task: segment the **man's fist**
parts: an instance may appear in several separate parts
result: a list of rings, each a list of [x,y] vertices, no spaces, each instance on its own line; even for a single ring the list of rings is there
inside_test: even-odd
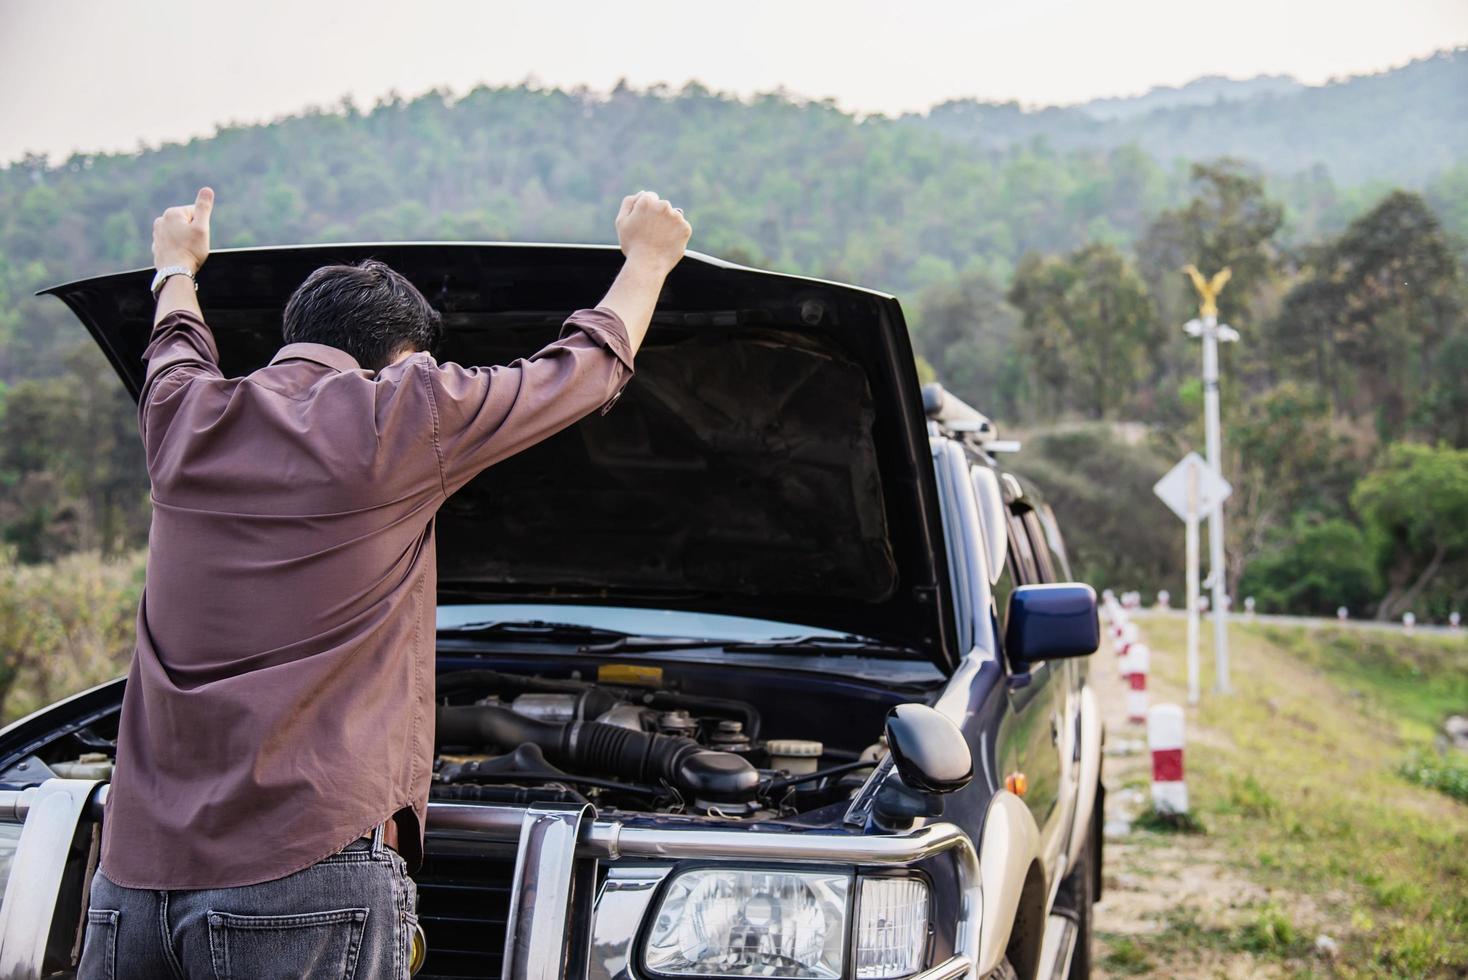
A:
[[[210,220],[215,193],[208,187],[200,189],[193,205],[170,207],[153,222],[152,250],[156,269],[171,266],[183,266],[196,273],[208,257]]]
[[[650,261],[667,273],[682,258],[692,230],[681,211],[652,191],[645,191],[624,198],[616,222],[620,247],[629,260]]]

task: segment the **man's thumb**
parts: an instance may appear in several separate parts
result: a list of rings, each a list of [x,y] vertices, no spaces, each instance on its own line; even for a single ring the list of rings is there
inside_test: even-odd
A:
[[[199,190],[194,207],[194,220],[208,223],[214,201],[214,193],[212,189],[206,186]]]

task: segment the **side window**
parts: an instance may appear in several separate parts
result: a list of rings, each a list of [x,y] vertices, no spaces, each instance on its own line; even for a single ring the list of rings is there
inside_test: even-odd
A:
[[[1002,637],[1007,625],[1007,617],[1009,606],[1009,598],[1015,587],[1012,556],[1007,556],[999,577],[992,587],[992,593],[997,613],[1000,636]]]
[[[1042,505],[1036,512],[1044,532],[1045,539],[1053,556],[1058,580],[1074,581],[1075,577],[1070,565],[1064,539],[1053,510],[1047,505]]]
[[[1017,574],[1018,584],[1024,585],[1037,584],[1042,581],[1034,551],[1031,545],[1022,517],[1012,512],[1009,517],[1010,533],[1010,549],[1011,561]]]
[[[1028,534],[1041,576],[1044,582],[1050,583],[1060,581],[1059,572],[1060,565],[1050,549],[1048,540],[1038,514],[1032,510],[1024,512],[1022,521]]]

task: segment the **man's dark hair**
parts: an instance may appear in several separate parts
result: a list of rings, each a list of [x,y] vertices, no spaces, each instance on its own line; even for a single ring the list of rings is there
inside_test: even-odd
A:
[[[364,369],[379,371],[404,350],[433,350],[442,334],[442,317],[406,278],[381,261],[368,259],[355,264],[331,265],[317,269],[297,288],[286,305],[284,316],[284,339],[287,344],[304,342],[330,345],[350,353]]]

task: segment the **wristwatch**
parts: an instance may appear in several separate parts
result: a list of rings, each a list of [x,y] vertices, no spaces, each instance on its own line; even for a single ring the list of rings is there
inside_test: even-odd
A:
[[[153,296],[156,302],[160,291],[167,279],[176,275],[187,275],[193,282],[196,292],[199,286],[194,272],[186,266],[177,265],[163,267],[158,269],[150,287]]]

